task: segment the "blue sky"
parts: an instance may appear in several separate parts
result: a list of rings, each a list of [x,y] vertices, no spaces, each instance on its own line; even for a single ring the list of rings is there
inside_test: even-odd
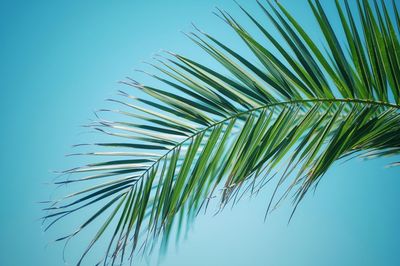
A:
[[[9,266],[35,265],[46,266],[63,265],[61,244],[52,244],[53,239],[64,232],[65,226],[61,223],[54,232],[44,234],[38,219],[42,215],[38,201],[47,200],[55,188],[46,184],[54,178],[51,170],[65,169],[78,163],[78,159],[66,159],[63,155],[71,152],[71,145],[91,137],[80,125],[88,123],[93,116],[93,110],[108,106],[104,99],[114,96],[121,87],[117,82],[127,76],[146,78],[135,73],[133,69],[145,67],[140,61],[147,61],[162,48],[181,53],[209,65],[216,65],[178,31],[192,31],[191,21],[244,53],[248,53],[225,24],[212,14],[215,6],[222,7],[246,23],[246,20],[232,0],[185,1],[181,0],[159,1],[119,1],[112,4],[108,1],[15,1],[1,0],[0,5],[0,92],[2,121],[0,135],[1,158],[0,215],[0,265]],[[232,266],[291,265],[399,265],[400,225],[400,184],[398,168],[384,169],[385,165],[392,160],[382,159],[365,162],[357,159],[344,164],[336,164],[324,178],[314,195],[309,195],[302,204],[291,223],[286,225],[292,207],[288,202],[270,216],[264,224],[263,218],[270,190],[266,189],[258,198],[243,201],[233,210],[228,209],[213,218],[212,213],[199,216],[187,240],[181,242],[178,248],[171,248],[161,265],[169,266],[190,265],[228,265]],[[285,1],[289,9],[297,14],[301,22],[311,29],[315,26],[305,1]],[[242,1],[243,5],[262,19],[262,15],[254,1]],[[68,249],[72,256],[83,249],[85,242],[77,242]],[[327,1],[327,11],[333,10],[331,1]],[[310,30],[311,34],[318,38],[318,31]]]

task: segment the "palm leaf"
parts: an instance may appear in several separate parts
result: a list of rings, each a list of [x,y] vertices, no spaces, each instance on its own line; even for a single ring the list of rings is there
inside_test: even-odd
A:
[[[90,206],[100,206],[75,232],[57,240],[70,239],[96,220],[104,219],[104,223],[98,230],[79,261],[78,266],[98,240],[108,238],[109,244],[101,263],[112,264],[130,259],[138,252],[150,252],[161,238],[165,247],[173,227],[184,228],[184,221],[190,222],[199,211],[206,208],[212,198],[219,198],[220,208],[235,202],[245,194],[255,194],[273,178],[277,178],[277,185],[269,203],[267,214],[289,195],[293,196],[295,209],[310,189],[316,187],[321,178],[337,160],[354,156],[370,157],[396,155],[400,153],[400,70],[399,15],[395,3],[357,1],[356,11],[345,1],[336,5],[345,39],[340,39],[340,32],[334,29],[320,2],[308,0],[309,5],[324,38],[324,43],[321,49],[296,19],[279,3],[258,3],[265,16],[270,22],[267,27],[242,7],[240,7],[265,39],[258,40],[234,18],[220,10],[217,15],[230,26],[254,55],[256,60],[247,59],[216,38],[198,29],[186,36],[224,67],[229,74],[221,73],[181,55],[169,52],[152,65],[158,74],[148,74],[161,84],[152,87],[127,78],[123,83],[147,95],[145,98],[136,97],[134,92],[120,92],[121,99],[110,99],[119,109],[101,111],[99,120],[89,126],[110,136],[112,141],[79,146],[94,148],[74,154],[107,158],[63,172],[76,178],[59,181],[58,185],[91,182],[90,186],[54,202],[46,209],[49,213],[44,217],[48,228],[62,218],[78,211],[90,211]],[[267,28],[273,25],[287,44],[283,44]],[[113,113],[117,120],[106,120],[107,113]],[[272,43],[274,50],[262,44],[266,41]],[[388,10],[394,10],[394,16],[390,15]],[[110,236],[103,235],[108,229]]]

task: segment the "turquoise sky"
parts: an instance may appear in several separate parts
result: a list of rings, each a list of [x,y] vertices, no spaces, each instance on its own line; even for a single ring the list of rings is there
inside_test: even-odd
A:
[[[177,0],[116,1],[112,4],[108,1],[38,1],[2,0],[0,4],[0,100],[1,127],[0,134],[1,177],[0,196],[0,266],[53,266],[64,265],[62,258],[62,244],[53,244],[52,240],[66,232],[67,225],[62,223],[49,233],[43,233],[39,219],[43,215],[39,201],[46,200],[55,192],[55,188],[46,184],[54,178],[53,170],[65,169],[80,163],[78,159],[67,159],[63,155],[72,152],[71,145],[95,136],[79,126],[91,121],[95,109],[109,106],[103,99],[111,97],[122,87],[115,82],[129,75],[146,82],[146,78],[134,72],[136,68],[145,68],[141,61],[148,60],[162,48],[180,53],[220,69],[178,31],[192,31],[191,21],[244,53],[248,53],[227,26],[212,14],[215,6],[224,8],[248,25],[247,21],[232,0],[205,0],[199,1]],[[364,162],[358,159],[342,164],[336,164],[324,178],[314,195],[309,195],[302,204],[291,223],[287,225],[291,207],[288,202],[270,216],[265,224],[263,218],[270,190],[266,189],[258,198],[243,201],[233,210],[228,209],[214,218],[211,213],[199,216],[187,240],[180,243],[179,248],[172,248],[161,265],[166,266],[240,266],[244,265],[301,266],[400,265],[400,183],[399,168],[384,169],[391,158]],[[318,32],[305,1],[285,0],[288,7],[318,40]],[[85,247],[85,242],[74,242],[65,253],[67,261],[73,262],[74,256]],[[265,19],[253,0],[239,1],[260,18]],[[331,1],[323,1],[330,15],[334,15]],[[84,265],[93,265],[90,260]]]

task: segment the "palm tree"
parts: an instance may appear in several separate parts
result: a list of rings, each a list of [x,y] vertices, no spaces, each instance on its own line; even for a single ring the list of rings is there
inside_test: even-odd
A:
[[[108,247],[100,262],[106,265],[132,259],[137,252],[149,253],[158,242],[166,246],[172,228],[182,229],[214,198],[218,198],[221,209],[229,203],[235,204],[243,195],[254,195],[273,178],[277,183],[268,206],[267,214],[289,195],[294,199],[293,212],[310,189],[316,187],[323,176],[335,161],[356,156],[373,157],[397,155],[400,151],[400,17],[395,3],[357,0],[355,9],[346,2],[335,1],[345,39],[341,41],[318,0],[307,0],[323,37],[323,46],[319,46],[291,14],[278,2],[257,3],[270,22],[267,28],[243,8],[239,6],[274,49],[266,47],[235,19],[224,11],[218,10],[218,16],[232,28],[254,55],[254,60],[247,59],[216,38],[197,29],[187,36],[226,69],[229,74],[221,73],[183,56],[169,52],[158,58],[153,66],[158,74],[149,74],[161,85],[152,87],[128,78],[124,83],[149,96],[142,98],[120,91],[120,99],[110,99],[120,109],[100,110],[101,118],[89,126],[112,137],[112,141],[92,144],[94,151],[77,153],[106,159],[62,172],[77,177],[56,182],[62,184],[94,182],[92,186],[69,195],[53,203],[46,209],[49,213],[45,217],[48,229],[59,219],[81,210],[89,211],[91,205],[100,206],[75,232],[57,240],[68,240],[97,220],[102,223],[79,261],[78,266],[95,243],[104,237],[106,231],[111,232]],[[268,29],[272,25],[280,33],[285,45]],[[103,117],[111,112],[113,121]]]

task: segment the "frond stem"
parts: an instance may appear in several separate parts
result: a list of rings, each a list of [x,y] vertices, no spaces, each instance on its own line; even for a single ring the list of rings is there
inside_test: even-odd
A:
[[[256,111],[278,106],[287,105],[299,104],[312,103],[360,103],[389,108],[400,109],[400,105],[395,104],[387,102],[370,100],[362,99],[340,98],[317,98],[313,99],[308,99],[294,100],[279,102],[271,103],[243,111],[219,121],[200,130],[196,132],[182,141],[156,160],[153,164],[140,175],[139,178],[143,178],[143,176],[147,173],[156,165],[173,151],[182,145],[187,141],[208,130],[214,127],[236,118]]]

